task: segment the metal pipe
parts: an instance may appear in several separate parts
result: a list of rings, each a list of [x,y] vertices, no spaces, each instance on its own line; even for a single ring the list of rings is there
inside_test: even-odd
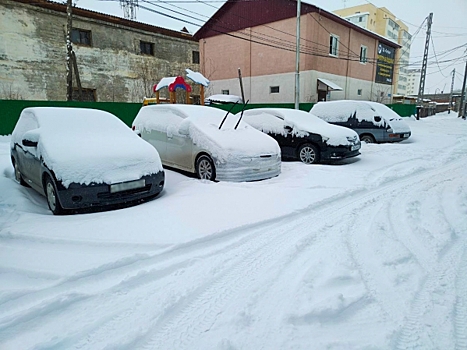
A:
[[[296,61],[295,82],[295,109],[299,109],[300,91],[299,93],[300,87],[299,76],[300,54],[300,27],[301,5],[301,0],[297,0],[297,16],[296,37]]]

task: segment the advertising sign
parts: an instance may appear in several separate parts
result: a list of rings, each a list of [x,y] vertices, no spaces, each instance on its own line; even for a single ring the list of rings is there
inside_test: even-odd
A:
[[[375,82],[378,83],[393,85],[393,77],[395,58],[395,48],[386,45],[379,42],[378,47],[377,58],[376,73]]]

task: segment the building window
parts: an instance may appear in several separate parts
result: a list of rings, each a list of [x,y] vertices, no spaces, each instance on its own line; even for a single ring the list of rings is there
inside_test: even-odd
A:
[[[334,56],[338,56],[338,49],[339,37],[331,34],[330,39],[330,45],[329,54]]]
[[[270,87],[270,91],[271,95],[273,93],[279,93],[280,89],[279,90],[279,86],[272,86]]]
[[[199,64],[200,62],[200,56],[199,51],[192,51],[192,63],[195,64]]]
[[[363,21],[363,17],[361,15],[359,18],[359,22],[362,22]]]
[[[358,89],[357,91],[357,95],[360,96],[362,96],[362,89]]]
[[[140,53],[146,55],[154,55],[154,44],[149,42],[140,41]]]
[[[221,90],[221,94],[228,95],[230,94],[229,90]]]
[[[360,63],[366,63],[367,61],[367,47],[362,45],[361,47],[360,54]]]
[[[95,102],[96,102],[96,91],[95,89],[83,88],[81,90],[82,94],[80,99],[79,90],[79,89],[75,87],[73,87],[72,96],[72,100],[75,101]]]
[[[91,41],[91,31],[89,30],[76,29],[72,29],[71,35],[71,39],[72,43],[77,44],[89,46],[91,46],[92,42]]]

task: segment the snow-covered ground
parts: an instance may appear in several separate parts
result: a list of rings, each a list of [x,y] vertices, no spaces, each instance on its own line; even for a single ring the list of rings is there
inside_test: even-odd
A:
[[[298,162],[283,162],[281,175],[269,180],[250,183],[216,183],[200,181],[172,171],[166,171],[166,186],[160,197],[148,203],[120,210],[80,215],[56,217],[51,214],[43,197],[15,182],[9,158],[9,137],[0,137],[0,349],[278,349],[467,349],[467,122],[450,113],[408,122],[413,133],[411,138],[399,144],[363,144],[361,156],[336,164],[308,166]]]

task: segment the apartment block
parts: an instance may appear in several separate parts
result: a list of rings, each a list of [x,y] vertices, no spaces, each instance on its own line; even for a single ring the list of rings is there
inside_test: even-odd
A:
[[[344,18],[354,24],[360,26],[385,37],[399,44],[400,48],[396,52],[396,56],[394,68],[394,78],[393,95],[405,95],[409,94],[407,89],[408,81],[408,69],[412,36],[409,32],[407,26],[385,7],[379,8],[372,4],[368,3],[363,5],[346,8],[334,11],[334,13]]]

